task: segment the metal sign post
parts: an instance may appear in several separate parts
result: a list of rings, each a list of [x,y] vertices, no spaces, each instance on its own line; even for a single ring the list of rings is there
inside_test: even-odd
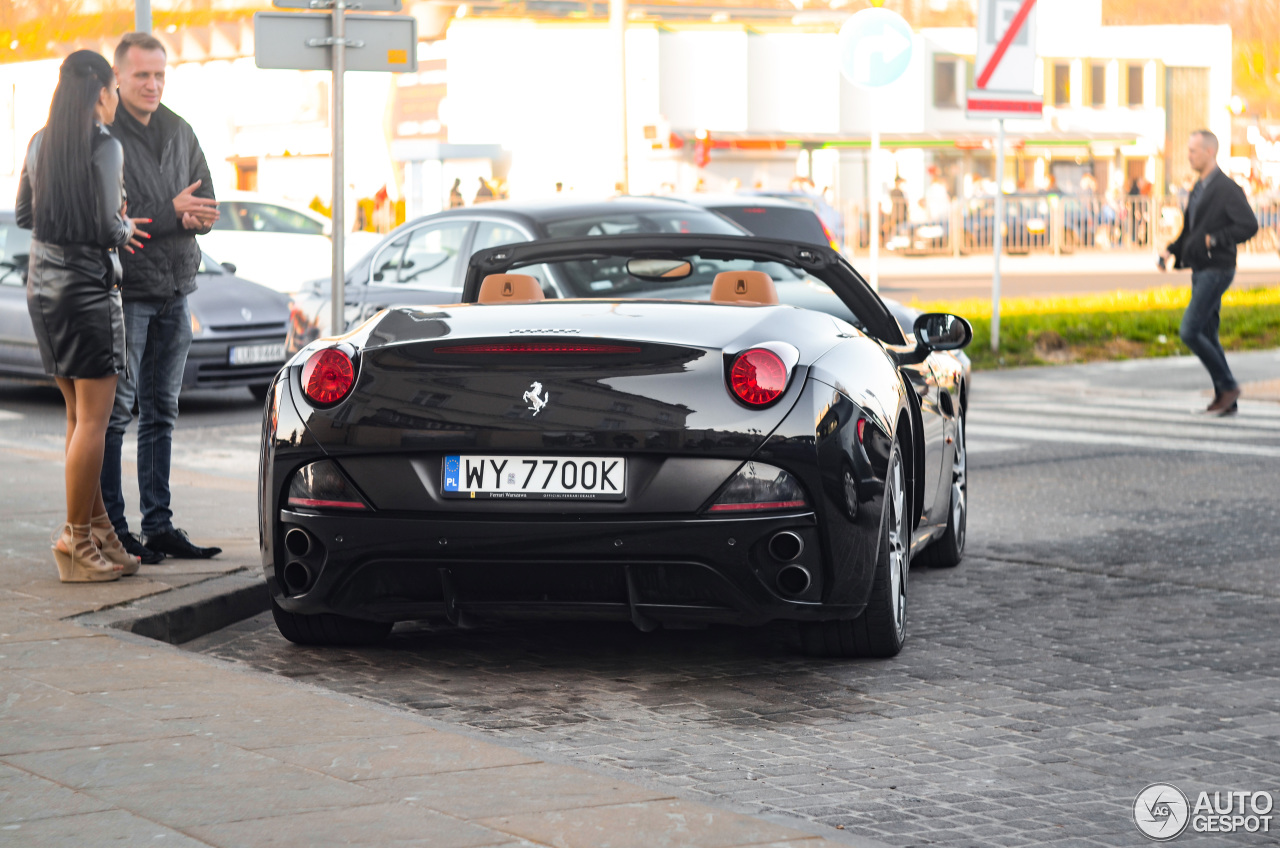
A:
[[[403,72],[417,70],[417,21],[411,16],[347,15],[347,9],[361,8],[373,11],[400,11],[402,0],[274,0],[274,6],[281,8],[331,10],[329,14],[256,13],[254,17],[255,63],[259,68],[332,70],[331,103],[332,158],[331,236],[332,248],[331,287],[331,332],[339,334],[345,331],[345,220],[344,77],[346,70]]]
[[[995,197],[993,247],[992,310],[990,325],[990,345],[993,353],[998,352],[999,346],[1000,318],[1001,276],[1000,261],[1003,247],[1004,233],[1004,192],[1003,179],[1005,155],[1005,129],[1004,118],[999,118],[996,157],[997,189]]]
[[[135,15],[134,13],[135,24],[134,29],[138,32],[150,33],[152,29],[152,17],[150,0],[135,0]]]
[[[994,204],[991,350],[998,353],[999,345],[1001,274],[1000,267],[1005,227],[1004,178],[1005,118],[1035,119],[1042,114],[1043,98],[1032,90],[1036,58],[1035,0],[978,0],[977,48],[975,90],[968,92],[966,111],[969,118],[996,118],[998,124],[996,158],[996,191]]]
[[[332,264],[331,269],[331,331],[336,335],[345,331],[345,209],[344,86],[346,41],[345,32],[345,0],[335,0],[332,7],[332,35],[330,39],[332,68],[331,103],[331,158],[332,162],[331,227]],[[310,39],[307,46],[316,46],[317,39]]]
[[[913,33],[909,25],[900,14],[878,7],[862,9],[850,17],[840,29],[840,71],[847,81],[858,87],[869,91],[872,104],[870,111],[870,157],[869,179],[874,181],[876,163],[880,152],[879,89],[898,80],[908,68],[912,56]],[[878,290],[878,269],[880,228],[879,199],[877,195],[870,204],[870,237],[869,282],[872,288]]]

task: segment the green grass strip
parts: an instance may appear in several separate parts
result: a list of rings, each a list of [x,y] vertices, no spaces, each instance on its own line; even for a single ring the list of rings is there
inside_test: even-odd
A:
[[[1179,337],[1179,328],[1189,295],[1189,285],[1144,291],[1066,297],[1011,299],[1001,302],[1001,349],[998,355],[990,351],[990,301],[974,300],[912,304],[924,310],[952,312],[966,317],[973,324],[974,340],[966,350],[975,369],[1114,360],[1191,354]],[[1220,337],[1225,350],[1238,351],[1280,347],[1280,286],[1236,291],[1228,290],[1221,313]]]

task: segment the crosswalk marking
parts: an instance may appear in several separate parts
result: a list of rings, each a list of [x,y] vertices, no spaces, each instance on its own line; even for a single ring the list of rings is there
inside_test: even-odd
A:
[[[1030,414],[1041,414],[1059,416],[1074,416],[1085,415],[1094,418],[1156,421],[1210,427],[1224,431],[1238,431],[1248,430],[1271,431],[1280,435],[1280,405],[1275,405],[1275,415],[1257,414],[1247,409],[1234,416],[1223,418],[1202,415],[1198,416],[1185,404],[1164,408],[1156,408],[1150,405],[1136,406],[1109,403],[1104,405],[1072,403],[1036,402],[1025,403],[1012,399],[997,401],[983,400],[984,409]]]
[[[1153,450],[1193,452],[1280,458],[1280,446],[1256,445],[1228,442],[1133,435],[1111,432],[988,425],[971,421],[968,425],[968,433],[980,440],[990,437],[1009,440],[1134,447]],[[981,442],[970,447],[981,452]]]
[[[1028,391],[1018,391],[1023,387],[1003,386],[998,392],[973,397],[966,428],[971,451],[978,453],[1008,451],[1034,443],[1048,443],[1135,448],[1145,450],[1244,456],[1272,459],[1280,458],[1280,405],[1247,402],[1238,415],[1222,418],[1192,414],[1202,399],[1187,393],[1169,393],[1148,397],[1113,394],[1082,394],[1046,391],[1042,385]]]
[[[985,424],[1060,428],[1067,424],[1070,428],[1094,432],[1119,431],[1154,437],[1164,436],[1185,439],[1198,438],[1237,441],[1280,441],[1280,427],[1274,428],[1223,425],[1213,418],[1184,415],[1179,419],[1116,415],[1114,411],[1093,410],[1080,410],[1073,414],[1032,411],[1022,413],[1006,410],[983,409],[975,418]]]

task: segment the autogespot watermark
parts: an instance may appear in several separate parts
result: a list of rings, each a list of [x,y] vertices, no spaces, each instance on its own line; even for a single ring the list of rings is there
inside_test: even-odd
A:
[[[1194,833],[1270,833],[1274,797],[1268,791],[1231,790],[1200,791],[1193,805],[1181,790],[1169,783],[1153,783],[1139,792],[1133,804],[1133,819],[1141,833],[1154,841],[1171,841],[1189,828]]]

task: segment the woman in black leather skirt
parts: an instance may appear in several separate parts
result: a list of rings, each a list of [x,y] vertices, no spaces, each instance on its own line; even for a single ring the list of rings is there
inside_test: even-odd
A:
[[[117,376],[125,367],[125,331],[119,288],[120,266],[116,248],[140,249],[146,235],[135,226],[145,220],[125,218],[122,147],[102,126],[113,122],[119,99],[111,66],[100,54],[85,50],[72,53],[62,65],[47,124],[30,142],[22,172],[16,210],[18,226],[33,229],[27,284],[27,301],[44,367],[56,380],[67,405],[66,476],[66,521],[53,538],[53,552],[62,582],[94,582],[110,580],[138,571],[138,560],[128,555],[111,528],[99,486],[106,427],[114,401]]]

